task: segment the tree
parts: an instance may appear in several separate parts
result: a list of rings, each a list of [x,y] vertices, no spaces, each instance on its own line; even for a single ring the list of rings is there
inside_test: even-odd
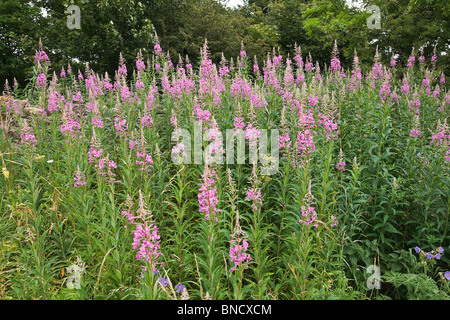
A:
[[[146,5],[148,1],[126,0],[82,0],[77,2],[81,12],[81,29],[68,29],[67,24],[68,15],[66,11],[70,1],[56,1],[44,0],[37,3],[48,13],[45,19],[45,34],[41,35],[43,43],[49,48],[49,55],[54,65],[60,68],[63,64],[76,62],[89,63],[91,67],[100,73],[106,71],[110,74],[114,74],[121,52],[127,62],[133,63],[140,48],[145,56],[152,51],[155,31],[149,17],[149,9]]]
[[[14,78],[20,83],[24,83],[28,77],[32,67],[34,54],[38,44],[38,34],[40,13],[40,9],[28,1],[22,0],[4,0],[0,2],[0,82],[1,92],[6,80],[12,85]]]
[[[450,72],[450,2],[447,0],[375,0],[373,1],[364,1],[368,4],[378,5],[381,11],[381,28],[377,33],[372,33],[372,37],[377,39],[376,43],[381,51],[395,53],[399,55],[399,60],[404,64],[410,56],[413,46],[417,54],[420,47],[424,46],[424,53],[430,58],[435,47],[439,55],[443,52],[447,54],[441,56],[437,63],[443,68]]]
[[[367,19],[370,14],[352,7],[349,7],[346,1],[342,0],[336,1],[321,0],[305,4],[302,15],[304,23],[303,24],[307,39],[305,47],[305,51],[310,51],[314,59],[329,65],[330,57],[335,40],[339,46],[341,64],[345,67],[351,67],[355,49],[357,50],[359,58],[362,63],[371,63],[375,49],[370,46],[369,30],[367,26]]]

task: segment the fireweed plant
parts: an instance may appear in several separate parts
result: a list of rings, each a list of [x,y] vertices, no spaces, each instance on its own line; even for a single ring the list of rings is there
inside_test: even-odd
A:
[[[74,70],[70,64],[59,70],[54,70],[42,44],[37,48],[31,80],[25,89],[6,83],[0,102],[0,150],[2,173],[0,180],[0,299],[334,299],[415,298],[419,292],[409,285],[413,280],[435,299],[449,296],[449,249],[450,169],[449,93],[445,75],[436,68],[437,54],[426,58],[421,50],[413,50],[404,67],[393,56],[389,65],[381,64],[381,55],[376,49],[372,66],[364,71],[355,52],[351,71],[342,68],[336,42],[328,65],[321,65],[298,47],[287,57],[274,50],[261,63],[247,56],[243,43],[238,57],[223,57],[218,65],[212,62],[206,41],[197,65],[184,56],[173,62],[170,55],[162,50],[157,38],[151,55],[146,57],[139,51],[134,62],[119,56],[116,73],[99,75],[86,64],[84,70]],[[259,143],[265,133],[277,128],[278,159]],[[381,269],[381,290],[367,288],[367,267],[375,264]],[[232,142],[245,153],[226,154],[226,141],[240,137]],[[188,131],[192,138],[173,139],[173,133],[178,129]],[[274,173],[267,176],[263,167],[278,164]]]

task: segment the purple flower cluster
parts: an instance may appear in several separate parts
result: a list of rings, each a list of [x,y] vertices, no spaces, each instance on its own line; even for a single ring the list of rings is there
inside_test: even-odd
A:
[[[231,272],[235,271],[238,267],[242,265],[246,270],[248,267],[247,262],[251,261],[251,256],[246,252],[248,248],[249,244],[248,245],[247,237],[239,225],[239,221],[237,217],[237,220],[234,233],[231,236],[232,240],[228,242],[231,244],[229,253],[230,261],[235,264],[233,266],[229,271]]]
[[[80,186],[86,186],[85,176],[84,175],[81,171],[79,166],[77,166],[77,170],[75,174],[74,181],[74,187],[76,188]]]
[[[345,165],[346,165],[345,161],[338,161],[336,164],[336,169],[340,170],[341,171],[345,171]]]
[[[199,212],[205,213],[205,219],[207,220],[214,219],[217,223],[218,219],[217,216],[220,211],[217,207],[218,201],[217,190],[217,186],[215,186],[215,179],[216,175],[215,171],[208,168],[208,166],[205,166],[204,171],[202,178],[203,183],[199,189],[200,193],[198,194],[199,208]]]
[[[430,252],[424,252],[423,250],[416,246],[414,249],[416,253],[420,254],[422,258],[423,257],[430,260],[436,259],[439,260],[441,259],[441,254],[443,254],[444,250],[442,247],[439,247],[434,250]]]
[[[306,206],[301,206],[301,213],[302,219],[298,220],[300,224],[304,223],[306,225],[311,225],[316,220],[317,216],[316,212],[314,207]],[[312,225],[317,228],[319,226],[316,224]]]
[[[134,236],[132,245],[134,250],[138,250],[135,259],[144,261],[149,264],[153,271],[155,271],[157,265],[162,263],[157,261],[162,254],[160,251],[160,237],[158,233],[158,228],[152,219],[153,217],[152,213],[147,209],[143,197],[142,193],[139,189],[139,203],[136,217],[133,213],[132,210],[133,203],[129,197],[127,201],[128,209],[121,212],[126,217],[129,223],[137,227],[132,232]]]

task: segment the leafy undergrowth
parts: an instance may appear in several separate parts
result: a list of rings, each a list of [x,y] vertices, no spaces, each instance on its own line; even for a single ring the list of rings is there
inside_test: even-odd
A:
[[[444,75],[434,68],[435,56],[429,61],[413,52],[406,67],[380,65],[376,51],[373,68],[362,73],[356,53],[352,71],[342,70],[336,46],[329,67],[317,65],[297,47],[292,60],[273,52],[262,65],[251,64],[243,47],[239,58],[213,65],[205,42],[202,61],[195,67],[186,59],[175,66],[156,43],[153,56],[146,60],[138,53],[134,70],[121,59],[113,81],[108,75],[98,75],[87,66],[83,74],[67,68],[55,74],[42,46],[37,52],[33,77],[25,90],[7,86],[0,105],[1,122],[0,237],[0,299],[449,299],[449,271],[450,141],[448,122],[450,98]]]

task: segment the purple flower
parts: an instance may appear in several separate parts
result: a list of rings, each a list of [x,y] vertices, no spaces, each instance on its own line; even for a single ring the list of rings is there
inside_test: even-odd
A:
[[[159,281],[161,285],[165,287],[165,286],[169,285],[169,282],[167,278],[159,277]]]
[[[420,248],[416,246],[415,248],[415,252],[418,253],[420,253]]]
[[[438,253],[442,254],[444,251],[445,250],[441,247],[440,247],[437,249]]]
[[[428,252],[426,255],[426,256],[428,259],[432,259],[433,257],[433,255],[432,254]]]
[[[214,219],[217,223],[218,219],[217,216],[220,211],[217,207],[218,201],[217,191],[217,187],[215,184],[217,175],[215,171],[209,169],[206,165],[203,172],[202,179],[203,183],[199,190],[201,191],[198,195],[199,208],[199,212],[204,212],[206,220]]]
[[[450,280],[450,271],[446,271],[444,275],[444,277],[448,280]]]
[[[336,169],[343,171],[345,171],[345,165],[346,163],[344,161],[340,161],[336,163]]]
[[[157,43],[159,42],[155,43],[154,48],[154,50],[157,56],[159,56],[161,54],[162,50],[162,49],[159,43]]]
[[[84,174],[81,171],[79,167],[80,166],[77,166],[77,170],[75,174],[74,181],[74,187],[76,188],[80,186],[84,186],[88,185],[86,183]]]
[[[440,254],[436,254],[434,257],[439,260],[441,257],[441,255]]]
[[[37,61],[49,62],[49,59],[45,51],[41,49],[42,50],[36,51],[35,58],[35,63],[39,62]]]
[[[36,86],[37,84],[38,88],[41,88],[47,81],[47,80],[44,73],[40,73],[37,77],[36,82],[37,80]]]
[[[160,251],[160,236],[158,233],[158,228],[153,219],[153,214],[148,209],[143,197],[141,190],[139,190],[139,204],[136,216],[132,210],[133,204],[131,199],[127,200],[128,207],[126,211],[122,211],[122,215],[126,216],[129,223],[136,226],[136,229],[132,231],[134,236],[132,245],[134,250],[138,250],[135,259],[145,261],[152,267],[153,274],[157,273],[156,265],[161,264],[161,265],[165,264],[157,261],[162,254]],[[116,167],[115,163],[111,161],[108,161],[108,158],[101,159],[111,166]]]
[[[232,272],[236,270],[238,266],[242,265],[246,268],[248,268],[247,262],[251,260],[251,256],[246,252],[249,245],[246,239],[247,237],[244,232],[241,228],[239,224],[238,217],[234,233],[231,236],[232,240],[228,242],[231,244],[229,254],[231,262],[234,262],[234,266],[228,271]]]
[[[410,137],[412,137],[412,138],[416,137],[420,138],[421,136],[421,132],[420,130],[412,129],[410,132]]]
[[[175,288],[177,292],[177,293],[182,292],[185,288],[185,286],[180,283],[179,284],[175,286]]]

